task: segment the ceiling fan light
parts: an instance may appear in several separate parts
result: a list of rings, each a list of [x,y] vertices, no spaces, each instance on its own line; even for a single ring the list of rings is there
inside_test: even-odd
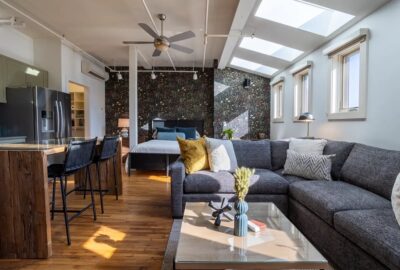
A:
[[[193,80],[197,80],[198,78],[197,72],[194,72],[193,76]]]
[[[157,78],[157,77],[154,72],[151,72],[151,79],[154,80]]]

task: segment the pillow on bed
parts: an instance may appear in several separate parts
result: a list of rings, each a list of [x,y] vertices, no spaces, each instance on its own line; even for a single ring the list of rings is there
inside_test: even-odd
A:
[[[159,132],[177,132],[176,128],[174,127],[175,128],[161,127],[156,127],[157,134]]]
[[[196,139],[196,128],[194,127],[178,127],[177,126],[176,131],[179,132],[185,133],[186,139]]]
[[[162,140],[177,141],[175,140],[179,137],[183,139],[185,139],[185,133],[175,132],[158,132],[156,138],[158,140]]]
[[[206,147],[205,138],[201,138],[197,140],[187,140],[179,138],[177,138],[182,158],[185,165],[185,169],[187,174],[193,173],[197,171],[209,169],[209,164],[207,152]]]

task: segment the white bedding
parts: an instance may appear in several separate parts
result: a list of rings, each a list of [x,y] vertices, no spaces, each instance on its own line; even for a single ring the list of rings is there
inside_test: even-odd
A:
[[[180,149],[177,141],[159,140],[151,140],[146,142],[138,144],[139,145],[134,146],[131,152],[136,153],[142,153],[163,154],[180,154]]]

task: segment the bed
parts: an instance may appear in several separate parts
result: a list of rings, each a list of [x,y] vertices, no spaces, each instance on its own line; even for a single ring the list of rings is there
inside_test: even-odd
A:
[[[152,139],[152,132],[158,127],[162,128],[187,127],[195,127],[198,133],[202,136],[204,133],[204,120],[166,120],[154,119],[149,125],[149,140],[143,143],[141,143],[131,149],[129,156],[128,169],[129,176],[131,169],[150,171],[158,170],[156,171],[165,170],[167,176],[169,173],[169,166],[178,159],[180,152],[179,146],[177,141],[161,140]]]

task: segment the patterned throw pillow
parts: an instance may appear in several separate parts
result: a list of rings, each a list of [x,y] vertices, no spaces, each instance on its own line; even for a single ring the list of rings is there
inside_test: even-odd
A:
[[[312,154],[298,153],[291,150],[287,150],[287,157],[286,162],[284,166],[283,174],[294,175],[313,180],[332,180],[331,176],[332,158],[336,155],[328,155]]]
[[[396,179],[393,189],[391,197],[391,201],[394,213],[395,213],[395,217],[397,221],[399,224],[400,226],[400,174],[399,174]]]

